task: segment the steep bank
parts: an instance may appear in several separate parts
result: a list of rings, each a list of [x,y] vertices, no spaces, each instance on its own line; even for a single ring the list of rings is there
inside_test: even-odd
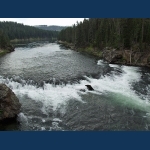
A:
[[[0,56],[2,56],[8,53],[13,52],[15,48],[14,47],[14,46],[10,44],[11,45],[9,45],[4,49],[0,49]]]
[[[123,50],[118,50],[111,48],[107,47],[102,50],[100,50],[97,48],[89,47],[83,48],[79,48],[75,47],[72,43],[62,42],[64,41],[58,41],[59,44],[61,44],[66,47],[76,51],[88,53],[89,54],[95,56],[99,58],[101,58],[108,62],[112,64],[119,64],[128,65],[139,66],[143,66],[150,67],[150,52],[148,51],[141,52],[139,51],[133,50],[135,51],[125,49]]]

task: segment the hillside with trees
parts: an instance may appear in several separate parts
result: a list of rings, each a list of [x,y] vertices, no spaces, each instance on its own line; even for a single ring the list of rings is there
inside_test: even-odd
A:
[[[10,40],[19,39],[28,39],[32,38],[34,39],[38,38],[43,39],[41,38],[46,38],[51,40],[52,39],[56,39],[58,34],[58,32],[56,31],[44,31],[46,30],[39,29],[35,27],[29,26],[14,22],[0,22],[0,30],[4,32],[2,33],[6,33],[4,34],[7,35]]]
[[[67,26],[59,26],[53,25],[49,26],[45,25],[38,25],[34,27],[45,30],[56,31],[61,31],[63,29],[67,28]]]
[[[113,57],[120,58],[124,63],[131,64],[141,63],[144,59],[145,63],[149,63],[150,59],[150,54],[149,56],[150,48],[150,19],[142,18],[143,19],[138,18],[134,19],[130,18],[123,18],[125,19],[117,18],[93,18],[89,19],[86,19],[85,18],[83,22],[77,22],[77,24],[62,30],[59,35],[58,39],[64,42],[64,41],[68,43],[72,43],[75,49],[82,49],[82,51],[84,51],[92,53],[99,56],[103,54],[109,50],[109,55],[111,51],[115,51],[116,55],[113,53],[109,59],[108,58],[109,62],[113,62],[112,59]],[[117,55],[117,51],[119,51],[119,56],[115,56]],[[147,58],[143,57],[147,55]],[[138,56],[135,58],[133,57]]]

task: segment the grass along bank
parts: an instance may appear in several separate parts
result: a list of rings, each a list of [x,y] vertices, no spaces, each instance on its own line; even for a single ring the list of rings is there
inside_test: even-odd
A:
[[[1,50],[0,48],[0,56],[2,56],[10,52],[8,51],[10,50]]]
[[[91,47],[93,46],[85,47],[77,47],[79,48],[75,47],[76,46],[72,43],[69,43],[65,41],[58,41],[58,44],[62,44],[63,45],[67,48],[69,48],[76,51],[84,53],[95,56],[95,57],[102,58],[102,51],[101,51],[97,48]]]
[[[90,47],[87,47],[83,48],[77,48],[77,51],[89,54],[90,55],[92,55],[99,58],[102,58],[102,51],[100,51],[96,48]]]

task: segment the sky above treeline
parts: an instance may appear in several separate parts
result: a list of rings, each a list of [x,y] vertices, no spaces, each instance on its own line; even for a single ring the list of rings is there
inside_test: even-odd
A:
[[[51,25],[66,26],[72,26],[72,25],[77,23],[77,21],[79,22],[84,20],[84,18],[0,18],[0,21],[11,21],[19,23],[23,23],[24,25],[28,25],[32,26],[37,25]]]

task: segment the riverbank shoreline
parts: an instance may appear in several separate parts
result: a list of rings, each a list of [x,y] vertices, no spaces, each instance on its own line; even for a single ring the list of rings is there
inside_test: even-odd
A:
[[[10,44],[4,49],[0,49],[0,56],[2,56],[8,53],[10,53],[14,51],[15,51],[15,49],[13,45],[11,44]]]
[[[89,47],[83,48],[79,48],[75,47],[75,45],[71,43],[69,43],[62,41],[58,41],[57,43],[62,45],[66,47],[67,48],[71,48],[69,49],[74,50],[80,52],[86,53],[93,56],[97,57],[98,59],[102,59],[106,61],[110,64],[116,64],[129,66],[146,67],[150,67],[150,52],[142,52],[129,50],[123,49],[125,50],[118,50],[111,48],[107,47],[102,50],[100,50],[97,48]]]
[[[30,38],[28,39],[14,39],[9,41],[13,44],[20,42],[22,43],[23,42],[30,42],[43,41],[49,41],[53,42],[57,40],[54,38],[55,39],[43,38]]]
[[[75,45],[74,44],[61,41],[57,41],[57,43],[62,45],[65,46],[65,47],[75,51],[88,54],[98,58],[98,59],[102,59],[102,52],[97,49],[98,48],[89,47],[83,48],[79,48],[75,47]]]

